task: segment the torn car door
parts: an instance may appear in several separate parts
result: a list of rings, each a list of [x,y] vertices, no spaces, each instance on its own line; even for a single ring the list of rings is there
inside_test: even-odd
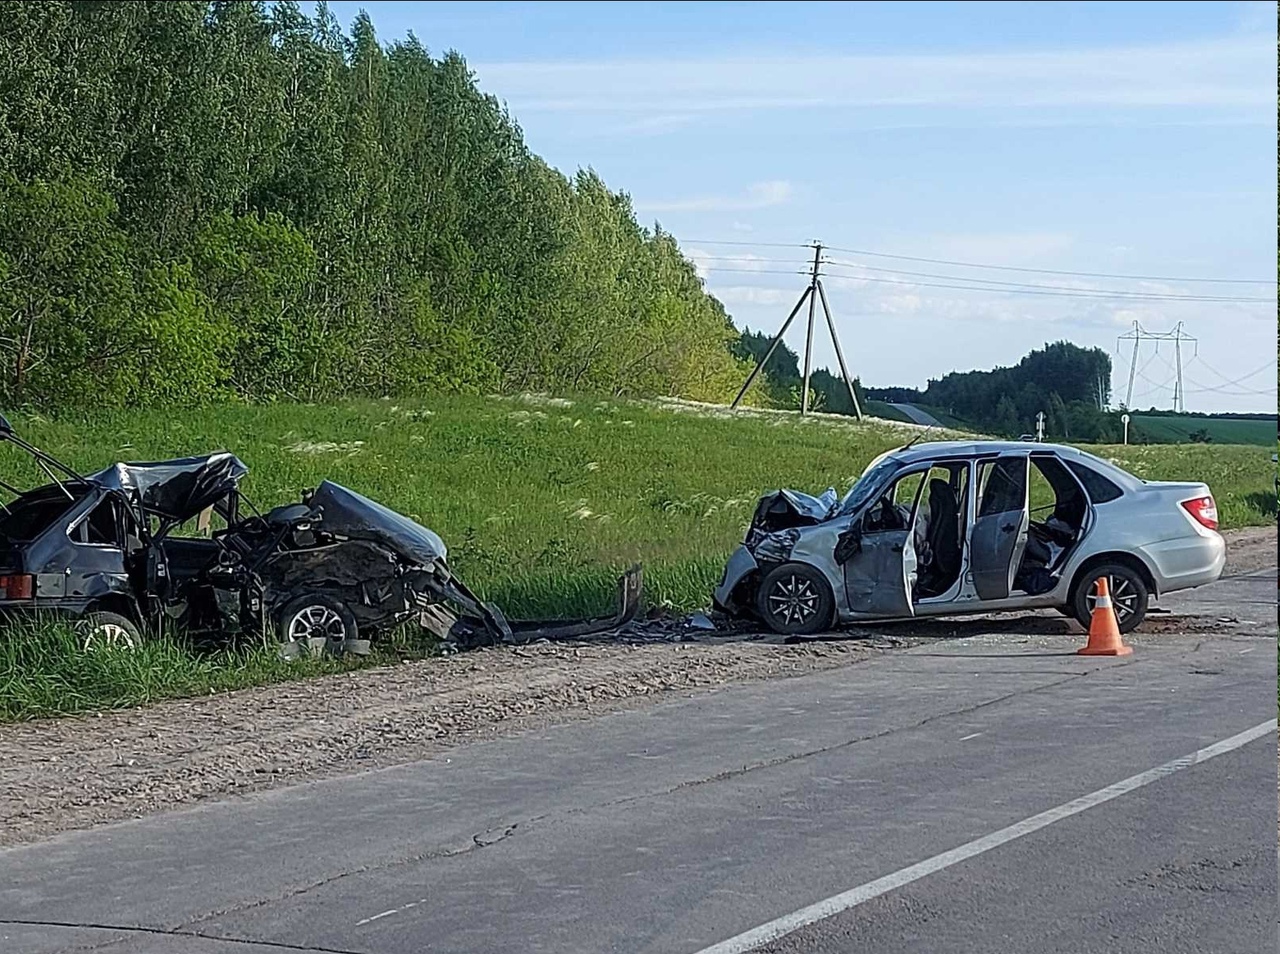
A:
[[[1028,500],[1029,454],[1016,452],[979,462],[978,479],[979,494],[976,518],[971,533],[971,547],[974,587],[981,600],[996,600],[1008,598],[1027,543],[1029,524]]]
[[[923,473],[916,471],[898,478],[880,499],[857,516],[838,547],[843,551],[846,597],[850,611],[856,615],[899,618],[914,616],[913,593],[916,581],[918,557],[915,546],[913,526],[918,515]],[[896,503],[905,488],[910,495]],[[848,546],[849,539],[856,539],[856,546]]]

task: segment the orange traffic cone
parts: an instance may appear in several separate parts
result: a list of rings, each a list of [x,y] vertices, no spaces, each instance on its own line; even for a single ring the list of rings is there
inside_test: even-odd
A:
[[[1077,651],[1081,655],[1097,655],[1118,656],[1131,654],[1133,649],[1123,643],[1109,592],[1108,579],[1101,576],[1097,581],[1097,594],[1089,629],[1087,645]]]

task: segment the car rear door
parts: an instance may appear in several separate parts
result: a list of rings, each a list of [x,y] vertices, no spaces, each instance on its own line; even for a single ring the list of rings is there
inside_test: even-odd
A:
[[[1029,455],[1024,452],[1011,452],[978,462],[978,492],[976,518],[971,531],[971,556],[974,588],[981,600],[1000,600],[1008,597],[1027,543],[1029,524],[1028,497],[1029,475]]]

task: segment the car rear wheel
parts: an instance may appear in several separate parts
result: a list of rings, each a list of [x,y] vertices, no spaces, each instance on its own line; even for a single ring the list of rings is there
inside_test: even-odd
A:
[[[82,647],[86,651],[95,651],[101,649],[115,649],[134,650],[141,644],[142,638],[138,626],[129,618],[117,613],[105,611],[97,611],[86,614],[78,623],[76,628],[80,635]]]
[[[829,627],[834,616],[834,599],[829,584],[821,572],[814,568],[800,563],[787,563],[776,567],[764,576],[757,590],[756,607],[761,619],[775,632],[788,635],[806,635],[819,632]]]
[[[343,652],[347,646],[358,639],[357,624],[351,612],[341,601],[324,594],[308,594],[294,599],[284,606],[279,615],[279,625],[282,655],[288,658],[307,653],[316,654],[327,651],[336,654]]]
[[[1141,575],[1130,567],[1120,564],[1106,564],[1085,572],[1077,583],[1073,594],[1072,607],[1074,616],[1087,630],[1090,625],[1097,594],[1097,578],[1108,577],[1108,586],[1120,633],[1126,634],[1134,630],[1144,619],[1149,605],[1149,590]]]

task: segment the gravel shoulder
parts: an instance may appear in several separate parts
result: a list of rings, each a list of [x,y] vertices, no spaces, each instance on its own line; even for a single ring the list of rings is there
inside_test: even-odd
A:
[[[681,641],[603,642],[503,647],[198,698],[166,701],[146,707],[0,726],[0,847],[33,841],[59,832],[127,819],[195,803],[431,757],[456,744],[641,705],[671,694],[711,691],[727,684],[789,677],[858,663],[879,654],[933,640],[984,633],[1062,633],[1077,625],[1053,614],[1009,618],[903,624],[795,644],[743,637]],[[1245,573],[1276,565],[1275,527],[1229,533],[1228,573]],[[1151,628],[1217,632],[1221,623],[1184,618],[1152,621]]]

